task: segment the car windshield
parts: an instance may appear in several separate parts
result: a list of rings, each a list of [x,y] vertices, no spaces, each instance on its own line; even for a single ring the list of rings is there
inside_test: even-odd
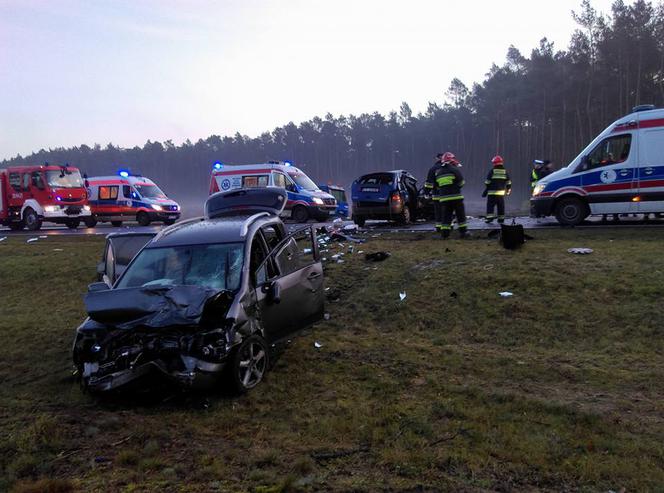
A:
[[[308,177],[304,174],[300,173],[289,173],[289,176],[297,185],[305,190],[314,191],[318,190],[317,185]]]
[[[330,189],[329,193],[335,198],[338,203],[346,203],[347,201],[346,197],[345,192],[344,190],[332,189]]]
[[[162,191],[155,185],[141,184],[143,185],[135,184],[134,187],[143,198],[167,198],[164,192]]]
[[[224,290],[235,291],[239,288],[243,261],[243,243],[231,243],[229,244],[216,244],[153,248],[144,249],[129,266],[119,281],[116,288],[128,288],[158,286],[192,285],[206,287],[220,291]]]
[[[67,170],[65,167],[60,170],[46,170],[46,179],[50,188],[76,188],[83,187],[83,182],[79,170]]]
[[[360,185],[387,185],[391,186],[394,182],[394,175],[390,173],[381,173],[377,174],[366,175],[357,180]]]

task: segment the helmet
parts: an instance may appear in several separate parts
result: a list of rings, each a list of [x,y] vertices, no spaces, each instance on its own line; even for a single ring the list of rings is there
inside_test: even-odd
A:
[[[441,161],[444,163],[448,163],[448,162],[452,164],[458,163],[458,162],[454,154],[450,152],[446,152],[441,156]]]
[[[491,161],[494,166],[502,165],[504,162],[503,158],[499,155],[496,155]]]

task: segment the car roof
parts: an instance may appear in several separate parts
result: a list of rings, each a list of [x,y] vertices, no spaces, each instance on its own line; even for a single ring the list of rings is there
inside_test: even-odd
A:
[[[163,230],[145,247],[152,248],[221,243],[231,243],[243,242],[252,226],[262,226],[267,224],[280,223],[280,219],[276,216],[264,212],[251,215],[228,216],[210,219],[198,218],[178,223]]]

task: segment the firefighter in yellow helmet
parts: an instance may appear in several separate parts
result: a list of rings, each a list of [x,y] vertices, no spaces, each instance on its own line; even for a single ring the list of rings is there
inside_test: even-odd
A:
[[[490,223],[497,218],[499,224],[503,224],[505,217],[505,196],[510,194],[512,186],[511,179],[504,166],[504,160],[500,155],[496,155],[492,160],[492,168],[489,172],[485,181],[485,189],[482,196],[487,197],[486,222]],[[497,209],[497,215],[493,212]]]

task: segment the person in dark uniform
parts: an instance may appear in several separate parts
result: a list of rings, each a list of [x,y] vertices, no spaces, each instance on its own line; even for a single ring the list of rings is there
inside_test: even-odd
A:
[[[431,197],[433,202],[435,225],[435,230],[440,233],[442,226],[442,204],[438,199],[436,192],[435,178],[437,170],[442,167],[442,161],[443,153],[438,153],[436,156],[436,161],[429,171],[424,185],[425,193]]]
[[[485,189],[482,196],[487,198],[487,206],[486,223],[490,223],[497,218],[499,224],[503,224],[505,217],[505,196],[510,194],[512,185],[511,180],[504,166],[504,161],[501,156],[497,155],[492,159],[492,168],[485,181]],[[497,216],[494,213],[494,209],[497,209]]]
[[[464,199],[461,190],[465,183],[462,175],[459,169],[460,165],[454,154],[450,152],[446,152],[441,157],[441,166],[434,171],[434,194],[441,206],[442,219],[440,229],[443,239],[449,238],[452,228],[452,218],[456,215],[460,236],[463,238],[467,236],[467,226],[464,203]]]

